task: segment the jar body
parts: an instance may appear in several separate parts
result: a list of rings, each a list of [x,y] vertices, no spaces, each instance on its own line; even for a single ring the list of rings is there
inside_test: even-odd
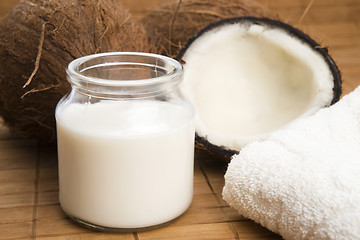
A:
[[[160,87],[163,91],[138,97],[138,93],[132,94],[134,88],[125,94],[122,90],[118,97],[113,91],[110,98],[103,89],[98,95],[73,85],[71,93],[60,101],[56,109],[56,115],[58,143],[60,204],[65,212],[72,218],[79,222],[91,227],[102,230],[125,231],[136,231],[160,226],[176,218],[186,211],[192,202],[193,188],[194,131],[193,120],[193,110],[190,104],[182,98],[174,85]],[[131,74],[136,74],[137,69],[131,70]]]

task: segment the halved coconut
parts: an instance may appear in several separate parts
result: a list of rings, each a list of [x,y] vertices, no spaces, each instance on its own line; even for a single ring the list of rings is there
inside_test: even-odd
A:
[[[191,39],[176,59],[184,63],[184,80],[181,86],[181,92],[193,102],[196,112],[196,124],[197,142],[210,149],[230,155],[237,152],[249,142],[266,138],[270,133],[287,125],[296,119],[313,114],[319,109],[330,105],[339,100],[341,93],[341,75],[336,65],[325,49],[301,31],[287,24],[274,20],[263,18],[244,17],[227,19],[212,24],[204,29]]]

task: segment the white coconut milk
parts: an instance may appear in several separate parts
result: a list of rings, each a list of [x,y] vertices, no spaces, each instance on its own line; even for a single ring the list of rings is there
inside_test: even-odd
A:
[[[191,204],[193,189],[194,127],[191,120],[193,113],[188,113],[186,109],[166,102],[144,101],[133,101],[113,102],[109,101],[92,104],[85,104],[73,103],[58,109],[56,113],[57,125],[59,160],[60,198],[61,206],[67,214],[96,225],[114,228],[135,228],[148,227],[170,221],[183,213]]]

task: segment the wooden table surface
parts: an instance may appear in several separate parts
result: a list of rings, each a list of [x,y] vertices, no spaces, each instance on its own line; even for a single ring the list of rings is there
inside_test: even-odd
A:
[[[231,209],[222,198],[221,192],[224,182],[223,176],[227,165],[224,161],[202,150],[196,150],[195,169],[195,190],[193,203],[190,208],[180,219],[165,227],[155,230],[138,233],[119,234],[94,232],[75,224],[64,215],[58,203],[58,182],[56,149],[40,146],[36,139],[24,140],[11,135],[0,119],[0,239],[69,239],[73,240],[84,239],[232,239],[281,239],[281,237],[271,232],[250,220],[238,215],[235,210]],[[342,72],[343,78],[343,90],[344,94],[348,93],[360,84],[360,0],[257,0],[277,12],[291,24],[302,29],[324,46],[328,47],[330,53],[337,63]],[[139,16],[145,8],[161,1],[131,0],[122,0],[127,7],[132,10],[135,16]],[[0,0],[0,15],[4,14],[17,1],[11,0]]]

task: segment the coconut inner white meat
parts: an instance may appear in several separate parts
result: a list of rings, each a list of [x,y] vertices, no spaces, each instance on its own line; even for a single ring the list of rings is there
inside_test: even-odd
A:
[[[330,70],[320,55],[298,40],[290,36],[282,30],[272,29],[257,25],[250,25],[231,24],[205,33],[193,42],[187,50],[184,56],[184,80],[181,87],[182,92],[190,98],[194,105],[196,112],[196,122],[197,134],[208,139],[212,143],[219,146],[227,146],[231,149],[240,149],[249,140],[243,140],[271,132],[282,127],[305,113],[310,113],[317,106],[330,104],[326,101],[331,100],[333,83]],[[318,94],[323,87],[325,91]]]

